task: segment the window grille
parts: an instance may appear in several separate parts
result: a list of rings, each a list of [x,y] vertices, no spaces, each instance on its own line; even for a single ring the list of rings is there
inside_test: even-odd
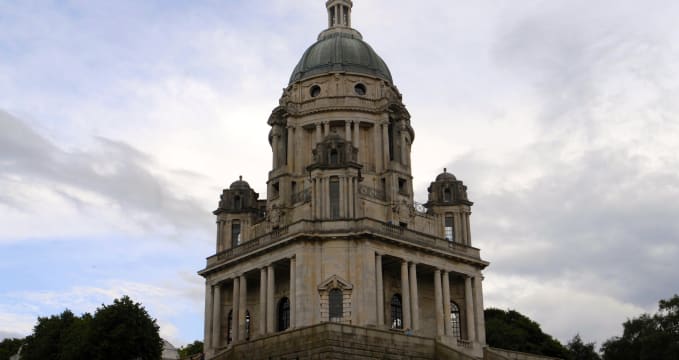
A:
[[[450,305],[451,307],[450,319],[452,331],[452,335],[456,338],[460,339],[461,337],[460,314],[459,307],[453,302],[452,301]]]
[[[278,331],[283,331],[289,328],[290,324],[290,303],[288,298],[284,297],[279,301],[278,310]]]
[[[341,322],[343,315],[343,294],[340,289],[334,288],[329,293],[329,321],[334,322]]]
[[[391,300],[391,320],[392,318],[391,328],[396,329],[403,329],[403,313],[401,297],[399,294],[395,294]]]

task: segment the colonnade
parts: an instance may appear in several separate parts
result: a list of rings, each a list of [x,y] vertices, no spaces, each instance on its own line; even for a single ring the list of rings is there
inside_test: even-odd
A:
[[[485,329],[483,317],[482,280],[480,275],[475,276],[465,275],[464,281],[465,285],[464,294],[465,294],[464,309],[466,321],[465,325],[466,340],[485,343]],[[420,327],[420,313],[418,283],[417,278],[418,264],[402,259],[400,269],[402,308],[402,328],[417,331]],[[433,272],[434,294],[434,308],[437,336],[455,336],[450,319],[451,309],[450,278],[450,272],[436,267]],[[379,325],[385,325],[384,312],[384,292],[382,262],[382,255],[376,253],[375,260],[375,279],[377,299],[376,303],[377,321]]]
[[[331,176],[315,177],[311,179],[311,199],[314,219],[327,219],[331,217],[330,185],[330,181],[334,178],[339,182],[339,218],[352,218],[356,216],[356,195],[358,192],[358,177],[350,175]]]
[[[273,169],[277,169],[282,166],[286,166],[288,172],[303,171],[306,164],[301,163],[296,153],[297,147],[304,143],[302,126],[289,124],[287,125],[274,125],[272,131]],[[359,162],[366,164],[374,160],[375,171],[384,171],[390,162],[389,135],[389,119],[373,123],[373,148],[368,151],[359,152],[359,156],[364,156]],[[361,149],[361,139],[360,134],[361,120],[344,120],[345,141],[351,141],[354,147]],[[315,122],[315,129],[312,142],[314,146],[319,143],[330,133],[332,120]],[[400,139],[401,147],[396,150],[404,165],[408,165],[409,154],[407,129],[405,125],[401,124]],[[371,152],[376,155],[374,159],[368,159],[367,155]],[[281,143],[286,139],[285,143]]]
[[[272,263],[259,269],[259,279],[260,285],[256,316],[250,313],[250,329],[246,327],[247,298],[248,290],[248,281],[245,274],[240,274],[223,280],[213,285],[207,284],[206,290],[212,296],[206,296],[205,332],[206,348],[214,350],[226,345],[226,334],[222,333],[222,325],[228,314],[229,310],[223,312],[223,289],[230,281],[232,286],[231,317],[232,328],[226,330],[230,332],[232,342],[244,341],[250,336],[247,332],[252,330],[253,321],[257,321],[258,334],[263,335],[277,332],[277,319],[275,279],[275,271],[274,264]],[[290,304],[290,311],[289,315],[290,327],[295,327],[296,291],[295,287],[296,279],[296,258],[289,258],[290,277],[288,297]]]

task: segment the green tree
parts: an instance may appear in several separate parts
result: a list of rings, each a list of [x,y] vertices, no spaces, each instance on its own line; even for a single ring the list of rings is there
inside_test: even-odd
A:
[[[23,339],[11,338],[5,338],[0,343],[0,360],[8,360],[12,355],[16,354],[19,349],[24,341]]]
[[[104,305],[96,311],[91,322],[91,338],[95,340],[93,346],[94,360],[117,360],[124,359],[159,360],[162,354],[163,344],[158,332],[159,328],[155,319],[151,318],[144,307],[133,301],[126,295],[119,299],[115,299],[113,305]]]
[[[655,315],[644,314],[623,323],[623,334],[609,339],[602,345],[603,360],[674,360],[679,359],[679,295],[675,294],[671,299],[659,301],[659,310]]]
[[[601,360],[600,355],[595,351],[595,342],[588,343],[584,343],[578,333],[569,342],[566,346],[569,352],[569,360]]]
[[[179,349],[179,354],[181,358],[181,359],[185,359],[192,355],[194,355],[199,354],[203,352],[203,342],[197,340],[192,343],[184,346]]]
[[[49,317],[39,317],[32,334],[26,338],[26,344],[22,352],[22,360],[37,360],[62,358],[63,340],[67,338],[76,338],[80,335],[73,333],[76,331],[74,325],[78,318],[68,309],[57,315],[53,315]]]
[[[566,359],[569,355],[568,350],[558,341],[551,336],[542,332],[540,325],[527,317],[514,310],[503,310],[492,308],[484,310],[486,326],[486,341],[489,346],[510,350],[530,353],[540,355],[558,357]]]

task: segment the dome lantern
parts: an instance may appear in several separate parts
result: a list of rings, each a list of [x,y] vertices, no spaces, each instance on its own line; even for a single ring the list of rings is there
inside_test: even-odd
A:
[[[326,2],[326,6],[328,13],[328,28],[339,27],[351,27],[351,11],[353,4],[351,0],[329,0]]]

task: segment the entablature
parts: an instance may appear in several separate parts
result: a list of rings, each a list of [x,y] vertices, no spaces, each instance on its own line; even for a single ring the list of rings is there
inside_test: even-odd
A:
[[[481,259],[479,249],[459,243],[452,242],[438,237],[419,232],[400,226],[387,223],[369,218],[363,218],[354,220],[318,221],[302,220],[283,227],[277,228],[243,243],[239,246],[220,252],[207,258],[207,267],[198,273],[203,276],[239,260],[265,253],[276,247],[299,240],[352,239],[364,237],[393,243],[420,251],[432,253],[458,261],[475,265],[483,269],[489,264]]]

